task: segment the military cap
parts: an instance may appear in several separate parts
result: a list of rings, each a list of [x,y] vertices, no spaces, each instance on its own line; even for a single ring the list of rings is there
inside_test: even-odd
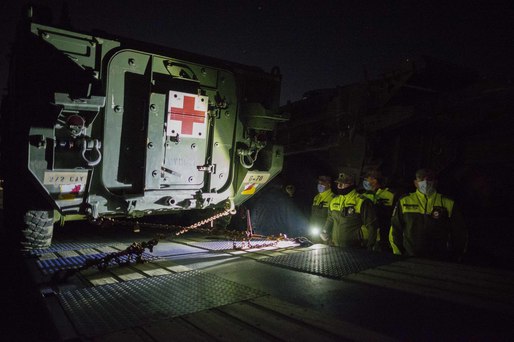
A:
[[[349,184],[354,184],[355,180],[354,181],[354,176],[350,174],[342,172],[343,173],[339,173],[338,179],[335,181],[336,183]]]

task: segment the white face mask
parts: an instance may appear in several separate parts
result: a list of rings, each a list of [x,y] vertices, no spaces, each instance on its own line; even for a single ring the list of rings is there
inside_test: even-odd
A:
[[[370,191],[374,188],[371,185],[369,181],[365,180],[363,180],[363,187],[366,191]]]
[[[318,192],[321,193],[325,191],[326,189],[326,187],[324,185],[320,184],[318,184],[317,187]]]
[[[422,180],[424,181],[418,181],[417,186],[418,184],[418,189],[421,193],[426,195],[429,196],[436,192],[435,185],[436,184],[432,181]]]

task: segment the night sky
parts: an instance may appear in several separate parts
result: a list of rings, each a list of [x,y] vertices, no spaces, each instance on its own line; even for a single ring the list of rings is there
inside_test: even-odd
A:
[[[514,75],[514,12],[509,1],[354,1],[170,1],[151,0],[143,1],[127,0],[121,1],[97,0],[79,1],[68,1],[72,26],[79,31],[101,30],[118,35],[246,64],[258,66],[268,71],[274,66],[279,66],[283,76],[281,103],[298,100],[307,91],[364,81],[365,70],[371,78],[392,69],[406,59],[427,55],[475,69],[488,78],[512,79]],[[5,87],[8,65],[6,56],[9,42],[13,41],[16,24],[24,1],[4,0],[0,5],[0,29],[4,36],[1,43],[0,86]],[[49,4],[54,10],[54,22],[58,21],[63,0],[57,1],[30,1],[36,4]]]

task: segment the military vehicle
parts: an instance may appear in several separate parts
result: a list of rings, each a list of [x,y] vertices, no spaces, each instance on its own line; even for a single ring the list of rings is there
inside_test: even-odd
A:
[[[7,228],[19,234],[24,249],[42,248],[50,245],[54,224],[75,220],[107,218],[130,218],[197,210],[211,212],[207,209],[233,209],[251,196],[282,170],[282,147],[273,142],[276,123],[287,119],[278,113],[281,79],[278,67],[266,72],[258,68],[105,34],[83,33],[41,22],[30,7],[27,20],[20,24],[11,54],[7,93],[2,102],[1,123],[1,159]]]

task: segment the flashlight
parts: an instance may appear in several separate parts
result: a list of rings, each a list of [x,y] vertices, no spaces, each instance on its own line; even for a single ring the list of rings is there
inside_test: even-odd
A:
[[[320,228],[315,226],[314,226],[310,228],[310,235],[313,236],[319,236],[320,232]]]

